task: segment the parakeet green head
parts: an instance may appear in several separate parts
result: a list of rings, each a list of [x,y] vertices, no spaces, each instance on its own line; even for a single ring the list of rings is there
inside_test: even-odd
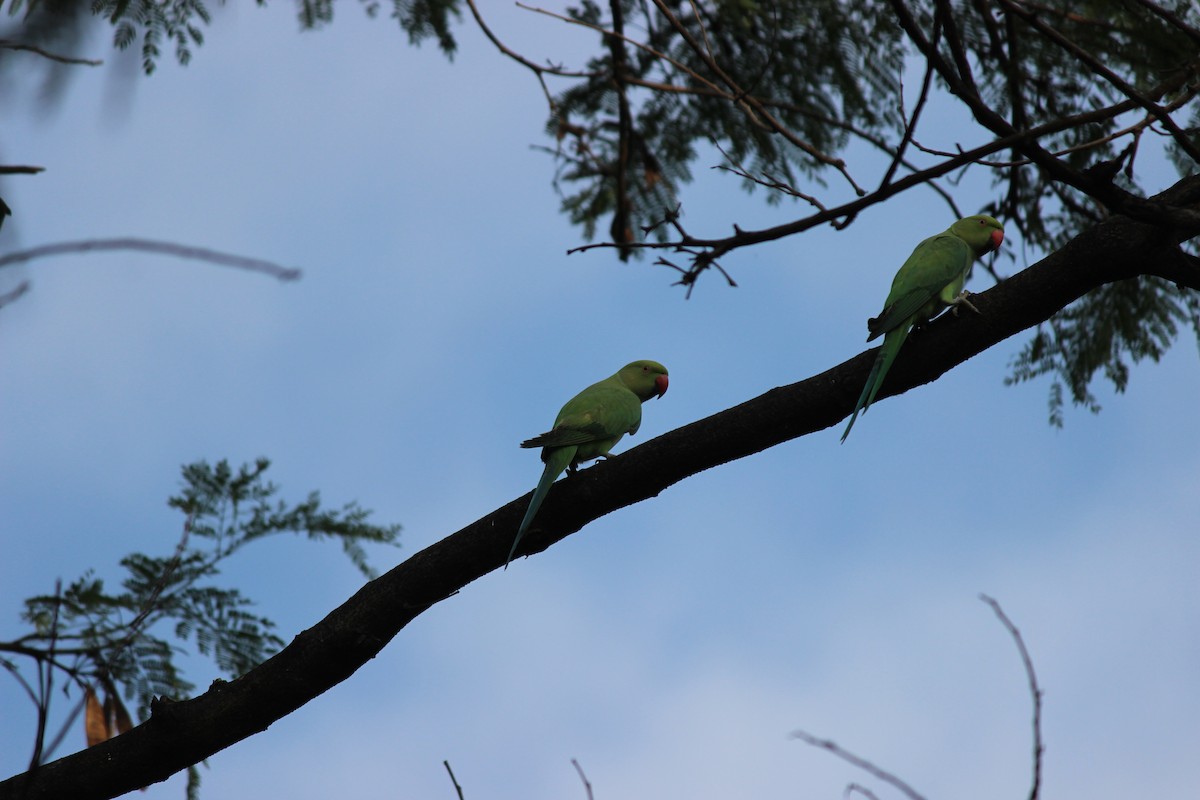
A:
[[[968,243],[977,258],[997,248],[1003,243],[1004,236],[1003,227],[995,218],[985,215],[974,215],[959,220],[950,227],[949,231]]]
[[[622,368],[617,374],[620,380],[636,395],[644,402],[652,397],[661,397],[666,393],[668,386],[668,371],[664,366],[657,362],[650,360],[639,360],[631,363]]]

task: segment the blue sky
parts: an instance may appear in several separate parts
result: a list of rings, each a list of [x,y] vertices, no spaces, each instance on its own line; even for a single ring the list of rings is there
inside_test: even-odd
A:
[[[167,62],[124,97],[107,71],[79,68],[57,112],[10,114],[3,128],[4,162],[42,164],[45,174],[6,179],[2,194],[15,211],[0,239],[4,251],[64,240],[129,234],[201,245],[303,268],[303,280],[288,285],[237,270],[128,253],[49,259],[5,270],[0,291],[29,278],[32,292],[0,313],[0,505],[6,510],[0,532],[0,639],[17,636],[19,601],[93,567],[112,580],[125,553],[170,551],[183,521],[163,503],[178,487],[178,466],[196,460],[272,458],[272,477],[293,500],[317,487],[331,506],[353,499],[403,528],[401,549],[371,552],[384,569],[532,488],[542,465],[517,442],[546,428],[566,398],[634,358],[656,358],[671,369],[671,392],[646,406],[642,430],[619,450],[855,356],[899,264],[919,239],[953,221],[931,193],[912,193],[868,212],[847,232],[816,231],[727,258],[739,289],[708,278],[687,301],[666,270],[600,253],[565,256],[581,237],[559,214],[542,129],[546,104],[532,75],[499,55],[471,25],[457,28],[462,48],[452,65],[431,47],[410,48],[396,26],[347,9],[328,31],[300,34],[287,3],[267,9],[223,8],[188,69]],[[1138,367],[1124,396],[1100,387],[1101,415],[1072,410],[1062,431],[1046,425],[1046,384],[1003,387],[1006,365],[1024,339],[1003,343],[931,385],[876,405],[842,446],[834,428],[694,477],[651,500],[601,519],[545,553],[483,578],[421,617],[353,677],[261,734],[209,759],[204,797],[454,797],[441,761],[449,759],[468,799],[585,797],[569,759],[580,760],[598,797],[838,797],[849,781],[887,789],[832,757],[788,738],[796,728],[829,738],[902,776],[929,797],[1014,798],[1028,793],[1030,703],[1016,649],[977,594],[996,596],[1024,633],[1043,685],[1047,797],[1187,796],[1197,791],[1200,562],[1199,363],[1187,334],[1161,364]],[[362,580],[335,546],[288,541],[265,546],[226,571],[291,638],[349,596]],[[746,195],[708,159],[684,194],[685,225],[698,234],[769,225],[803,212]],[[508,6],[488,12],[498,32],[528,55],[576,63],[591,41],[550,20]],[[12,682],[0,686],[0,772],[22,770],[34,724],[32,707]],[[964,183],[955,198],[969,212],[986,202],[985,187]],[[182,797],[179,775],[140,797]],[[198,660],[188,676],[202,687],[218,674]],[[100,39],[85,54],[116,60]],[[1162,169],[1150,189],[1172,182]]]

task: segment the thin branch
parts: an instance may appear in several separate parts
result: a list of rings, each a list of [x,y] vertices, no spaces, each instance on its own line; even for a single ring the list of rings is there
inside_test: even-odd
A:
[[[1199,45],[1200,43],[1200,30],[1189,25],[1180,17],[1151,0],[1134,0],[1139,4],[1164,20],[1173,27],[1183,32]]]
[[[923,796],[901,779],[877,766],[873,763],[842,748],[833,741],[820,739],[798,729],[789,735],[793,738],[798,739],[813,747],[826,750],[842,760],[884,782],[892,786],[912,800],[926,800]]]
[[[544,15],[573,25],[577,25],[594,31],[604,36],[617,36],[624,42],[670,64],[698,82],[706,86],[718,96],[733,100],[733,96],[682,63],[666,54],[632,38],[624,36],[600,26],[580,20],[542,8],[525,4],[521,2],[515,2],[516,6],[525,10]],[[760,122],[758,127],[764,127]]]
[[[459,784],[447,759],[442,762],[451,780],[459,800],[465,800],[463,790]]]
[[[926,59],[932,62],[952,93],[966,105],[980,124],[1001,138],[995,141],[1013,139],[1013,145],[1026,155],[1051,178],[1067,184],[1105,204],[1114,212],[1153,224],[1163,223],[1180,228],[1190,228],[1200,217],[1195,211],[1168,206],[1141,198],[1110,183],[1103,182],[1069,166],[1040,146],[1032,130],[1020,131],[990,107],[974,89],[973,83],[964,81],[925,36],[912,13],[903,0],[890,0],[898,21],[909,38]],[[947,30],[947,38],[953,43],[951,32]]]
[[[1102,78],[1127,97],[1131,98],[1156,119],[1173,135],[1179,147],[1195,161],[1200,162],[1200,151],[1189,142],[1186,134],[1163,108],[1143,95],[1134,87],[1107,67],[1098,59],[1055,29],[1041,21],[1037,15],[1026,10],[1018,3],[1011,0],[999,0],[1007,9],[1023,19],[1045,37],[1073,56],[1095,74]]]
[[[867,194],[851,176],[844,160],[824,153],[811,144],[799,138],[791,129],[784,125],[762,105],[754,101],[751,95],[737,84],[684,26],[662,0],[653,0],[654,4],[706,66],[726,84],[733,92],[738,104],[744,108],[748,106],[752,113],[752,119],[758,119],[760,126],[764,121],[767,127],[782,136],[795,146],[820,163],[835,168],[849,184],[859,197]]]
[[[61,725],[57,734],[44,749],[43,759],[49,759],[61,744],[70,731],[74,726],[79,714],[84,710],[86,701],[84,697],[81,697]],[[77,684],[82,685],[82,682],[77,675],[70,676],[75,680]]]
[[[864,141],[893,158],[897,157],[897,150],[883,139],[846,121],[815,112],[811,109],[781,100],[754,95],[750,98],[764,107],[778,109],[801,115],[825,125],[842,130]],[[652,81],[634,76],[627,76],[627,83],[661,93],[683,94],[732,100],[732,96],[726,92],[705,87],[683,86]],[[955,217],[963,217],[949,192],[930,180],[928,187],[943,198],[951,209]],[[917,166],[904,157],[899,162],[912,173],[918,171]],[[554,150],[542,148],[554,155]],[[954,154],[944,153],[939,155],[949,156]],[[926,149],[914,142],[919,149]]]
[[[296,280],[302,275],[301,270],[282,266],[269,261],[220,252],[206,248],[187,246],[171,242],[134,238],[114,238],[73,241],[45,245],[0,256],[0,268],[48,256],[97,251],[134,251],[155,253],[196,260],[244,270],[264,273],[284,281]]]
[[[985,594],[981,594],[980,599],[989,605],[1011,636],[1019,652],[1025,671],[1033,704],[1033,717],[1032,721],[1034,750],[1032,785],[1028,800],[1039,800],[1044,749],[1041,730],[1042,695],[1036,676],[1033,663],[1019,630],[1007,616],[997,601]]]
[[[950,0],[936,0],[936,6],[935,19],[941,19],[941,26],[940,30],[949,48],[957,70],[959,81],[971,95],[978,96],[979,92],[971,68],[964,44],[957,25],[955,24],[954,9]],[[935,35],[931,44],[935,52],[937,43],[937,30],[935,21]]]
[[[0,308],[13,302],[21,297],[30,289],[30,281],[24,280],[13,289],[0,295]]]
[[[552,114],[557,114],[557,106],[543,76],[550,74],[558,77],[589,78],[595,77],[594,73],[579,71],[570,71],[556,67],[540,65],[524,57],[504,44],[493,32],[484,20],[474,0],[467,0],[468,5],[477,24],[485,35],[502,54],[531,70],[537,78],[549,105]]]
[[[52,618],[50,624],[50,640],[46,659],[37,661],[38,680],[37,689],[37,723],[33,753],[31,757],[29,770],[35,769],[42,764],[44,743],[55,670],[53,664],[57,640],[56,636],[58,628],[62,589],[62,582],[60,578],[56,583]]]
[[[845,788],[844,797],[849,798],[852,794],[857,793],[862,795],[870,800],[880,800],[871,790],[857,783],[851,783]]]
[[[0,165],[0,174],[37,174],[44,171],[45,167],[36,166],[14,165]]]
[[[772,190],[779,191],[792,197],[803,200],[822,212],[827,209],[816,197],[807,194],[765,172],[761,172],[761,177],[753,175],[714,139],[712,143],[732,166],[717,165],[713,168],[730,172],[756,184]]]
[[[103,60],[94,60],[64,56],[49,52],[39,47],[9,40],[0,40],[0,49],[7,49],[17,51],[28,51],[53,61],[71,65],[98,66],[103,64]]]
[[[1048,152],[1057,157],[1097,148],[1129,135],[1137,137],[1152,126],[1155,116],[1147,114],[1140,121],[1090,140]],[[1164,111],[1171,112],[1177,111],[1200,94],[1200,82],[1194,86],[1186,85],[1183,92],[1169,103],[1161,107]],[[1007,169],[1034,164],[1031,158],[1025,157],[1017,159],[1002,161],[987,159],[979,159],[976,163],[984,166]],[[961,150],[955,152],[936,149],[914,141],[914,146],[926,154],[942,157],[951,157],[961,154]],[[1150,92],[1155,96],[1160,96],[1166,91],[1163,87],[1169,84],[1164,84]],[[1128,107],[1120,113],[1125,113],[1135,105],[1134,101],[1128,100],[1123,104]],[[1172,80],[1169,85],[1171,90],[1178,89],[1179,80]]]
[[[1068,129],[1102,122],[1137,108],[1137,103],[1128,99],[1109,106],[1053,120],[1020,132],[1000,120],[1005,130],[990,142],[973,149],[951,154],[941,163],[920,171],[916,171],[866,196],[785,224],[754,231],[737,230],[733,236],[714,238],[683,236],[676,240],[638,242],[631,246],[642,249],[670,249],[699,248],[712,260],[740,248],[797,234],[828,222],[851,216],[916,186],[929,185],[932,181],[971,163],[978,163],[990,154],[1013,148]],[[1139,219],[1152,223],[1164,220],[1181,229],[1195,228],[1195,212],[1124,194],[1141,206],[1128,211]],[[1156,87],[1161,92],[1170,92],[1186,84],[1186,74],[1180,73]],[[568,254],[618,246],[612,242],[598,242],[570,248]],[[900,20],[916,24],[901,0],[893,0]],[[689,280],[682,283],[690,285],[708,265],[697,262],[692,267]],[[914,29],[918,48],[927,43],[920,35],[919,29]],[[932,59],[941,58],[935,52],[926,56]],[[984,111],[999,120],[988,108]],[[1067,169],[1073,175],[1079,174]]]
[[[585,788],[586,796],[587,800],[594,800],[592,785],[586,776],[582,768],[577,759],[573,758],[570,761],[575,768]]]
[[[890,183],[903,159],[905,150],[913,139],[920,115],[928,99],[932,83],[933,70],[932,65],[927,63],[922,82],[921,90],[911,116],[907,119],[901,141],[897,147],[891,162],[880,183],[880,188],[886,187]],[[903,87],[901,83],[900,92],[900,102],[903,109]]]
[[[621,4],[623,0],[609,0],[614,35],[606,37],[612,63],[611,80],[616,92],[618,105],[618,127],[617,160],[615,167],[615,197],[613,203],[613,219],[610,231],[613,240],[627,245],[634,239],[630,221],[631,207],[628,188],[628,172],[634,136],[633,122],[625,77],[628,71],[627,56],[624,44],[624,21]],[[624,247],[620,252],[622,260],[627,259],[631,251]]]

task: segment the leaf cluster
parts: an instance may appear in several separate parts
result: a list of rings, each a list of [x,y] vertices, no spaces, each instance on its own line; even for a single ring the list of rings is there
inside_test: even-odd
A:
[[[621,27],[593,1],[569,9],[570,19],[601,32],[608,45],[586,64],[586,78],[554,96],[547,130],[555,136],[564,211],[592,237],[598,220],[608,213],[646,222],[660,218],[675,205],[679,188],[692,178],[691,165],[703,145],[716,142],[747,174],[764,174],[785,185],[802,179],[823,185],[835,159],[829,156],[847,145],[852,130],[871,136],[891,127],[886,101],[897,93],[904,54],[897,28],[881,4],[818,0],[814,2],[666,2],[660,11],[642,2],[610,3],[626,20]],[[765,101],[759,110],[746,103],[748,97]],[[742,183],[749,190],[758,184],[747,176]],[[781,200],[782,194],[769,194],[770,202]]]
[[[735,249],[802,232],[818,224],[850,225],[860,210],[913,186],[928,186],[943,195],[954,217],[979,210],[1000,218],[1029,252],[1051,252],[1116,212],[1150,219],[1160,212],[1144,204],[1138,158],[1168,159],[1186,176],[1200,167],[1200,6],[1190,2],[1025,0],[941,0],[931,3],[880,0],[858,3],[746,0],[622,2],[584,1],[564,17],[598,32],[602,46],[579,75],[559,69],[538,71],[572,80],[572,86],[552,97],[547,130],[556,137],[557,181],[565,211],[591,239],[601,218],[612,216],[611,240],[596,246],[613,247],[624,257],[652,248],[669,248],[693,261],[687,269],[661,257],[656,263],[677,269],[688,292],[707,268],[716,267],[734,284],[717,260]],[[1131,362],[1159,358],[1194,316],[1196,289],[1159,279],[1102,288],[1051,319],[1016,359],[1009,383],[1052,374],[1051,419],[1060,425],[1064,386],[1075,404],[1098,407],[1088,386],[1099,375],[1123,391]],[[677,195],[704,143],[715,143],[748,190],[767,186],[769,199],[798,198],[818,208],[813,215],[776,228],[711,238],[692,237],[679,223]],[[973,116],[975,143],[944,145],[945,132],[921,114],[926,103],[938,96],[952,97]],[[990,174],[991,198],[964,212],[955,204],[954,189],[966,171]],[[846,159],[865,163],[864,146],[884,153],[891,162],[874,191],[862,190]],[[632,231],[640,219],[659,239],[635,244]],[[845,202],[846,187],[859,198]]]
[[[349,559],[368,578],[376,575],[367,562],[365,544],[395,544],[400,526],[381,526],[368,522],[369,512],[353,502],[334,510],[322,508],[318,493],[312,493],[302,502],[293,504],[277,498],[278,488],[264,477],[270,462],[260,458],[256,463],[233,468],[225,460],[212,465],[202,461],[183,467],[183,490],[167,502],[185,515],[184,532],[172,554],[153,556],[135,552],[120,561],[125,574],[115,590],[90,571],[53,593],[26,599],[22,618],[32,629],[12,642],[0,642],[0,651],[32,658],[39,672],[58,670],[72,684],[84,687],[123,687],[124,696],[136,701],[138,717],[145,718],[155,697],[182,698],[194,689],[177,662],[191,647],[231,679],[250,670],[284,645],[272,620],[254,610],[254,602],[239,590],[219,585],[222,564],[248,544],[283,534],[303,535],[311,540],[336,539]],[[49,704],[49,697],[30,692],[36,704]],[[4,666],[19,677],[15,663],[4,659]]]
[[[1058,428],[1063,426],[1065,399],[1068,394],[1073,404],[1097,413],[1101,406],[1090,388],[1096,373],[1100,372],[1119,394],[1128,386],[1131,365],[1146,359],[1157,362],[1171,346],[1182,328],[1191,327],[1200,343],[1200,292],[1176,289],[1161,278],[1142,276],[1137,278],[1111,283],[1094,290],[1038,327],[1034,335],[1014,358],[1006,384],[1012,385],[1049,375],[1052,379],[1048,402],[1050,423]]]
[[[19,33],[22,44],[69,52],[82,42],[93,20],[103,20],[113,27],[112,42],[117,49],[124,50],[140,43],[142,70],[148,75],[154,72],[162,57],[164,47],[170,47],[178,64],[189,64],[195,49],[204,43],[204,28],[211,24],[212,12],[204,0],[16,0],[8,5],[9,17],[22,17]],[[443,51],[451,55],[457,46],[450,29],[452,20],[458,16],[458,0],[392,0],[392,16],[408,34],[411,42],[415,44],[428,37],[434,37]],[[333,0],[294,0],[296,15],[302,30],[318,29],[333,20]],[[378,0],[360,0],[364,11],[372,18],[378,14],[381,4]],[[50,64],[55,82],[60,82],[66,73]],[[265,0],[254,0],[258,6],[266,6]]]
[[[688,292],[711,266],[735,284],[719,260],[734,250],[827,224],[847,228],[862,210],[917,186],[929,187],[947,202],[951,218],[979,210],[1000,218],[1029,252],[1050,252],[1114,212],[1145,216],[1139,158],[1168,158],[1183,175],[1200,167],[1200,7],[1187,0],[998,0],[938,0],[927,4],[900,0],[581,0],[558,18],[596,32],[598,48],[578,70],[526,58],[506,48],[479,22],[502,51],[536,73],[550,104],[546,125],[563,212],[592,240],[607,220],[608,242],[623,259],[657,246],[684,254],[691,264],[655,261],[677,270]],[[1044,325],[1015,362],[1010,382],[1052,374],[1052,418],[1060,422],[1064,386],[1075,403],[1095,408],[1089,381],[1100,374],[1123,390],[1127,364],[1165,349],[1162,318],[1179,328],[1195,299],[1191,289],[1151,280],[1140,290],[1146,315],[1118,328],[1125,318],[1118,291],[1098,292]],[[8,9],[25,9],[24,37],[71,41],[91,13],[108,21],[121,48],[141,40],[144,70],[152,71],[167,41],[185,64],[211,16],[201,0],[94,0],[84,12],[81,0],[27,0]],[[683,229],[680,197],[699,156],[714,144],[747,190],[766,189],[768,202],[797,198],[817,209],[811,215],[775,228],[715,238],[694,237]],[[458,46],[450,28],[460,15],[460,0],[393,0],[389,12],[416,45],[432,37],[448,56]],[[922,111],[938,97],[951,98],[974,118],[973,142],[946,143],[946,131]],[[982,170],[991,178],[991,197],[960,211],[955,190],[964,174]],[[333,21],[333,0],[294,0],[301,28],[318,28]],[[379,0],[361,0],[365,13],[376,17],[384,6]],[[553,92],[546,78],[568,81]]]

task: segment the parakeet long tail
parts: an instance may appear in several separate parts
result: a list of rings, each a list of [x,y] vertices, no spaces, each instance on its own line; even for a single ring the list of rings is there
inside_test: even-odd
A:
[[[888,333],[878,355],[874,362],[854,411],[841,437],[841,443],[846,440],[855,421],[860,412],[865,412],[873,402],[908,333],[910,323],[906,322],[896,329]]]
[[[528,508],[521,523],[505,563],[505,570],[511,561],[516,549],[532,522],[551,486],[557,478],[569,465],[577,450],[574,446],[552,448],[548,454],[545,468],[534,491]]]

